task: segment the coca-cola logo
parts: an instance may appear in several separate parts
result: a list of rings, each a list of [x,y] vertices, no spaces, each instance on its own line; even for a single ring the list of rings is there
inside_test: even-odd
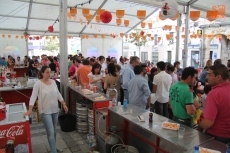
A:
[[[0,128],[0,138],[8,137],[12,137],[19,136],[24,134],[24,126],[26,125],[16,125],[12,126],[9,128],[1,130]]]

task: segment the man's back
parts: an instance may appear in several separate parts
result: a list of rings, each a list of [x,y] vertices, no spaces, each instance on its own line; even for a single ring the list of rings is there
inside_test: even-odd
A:
[[[135,75],[130,81],[128,84],[129,99],[129,103],[132,104],[136,105],[142,108],[145,108],[146,106],[147,99],[150,95],[150,91],[148,85],[148,83],[143,76],[139,75]]]
[[[161,72],[154,76],[153,84],[156,85],[157,85],[156,95],[158,99],[156,100],[159,102],[164,103],[168,102],[169,98],[169,89],[171,85],[172,81],[172,77],[164,71],[161,71]]]
[[[229,95],[230,87],[230,83],[228,82],[229,83],[225,83],[214,86],[212,90],[209,93],[207,97],[206,102],[204,113],[204,118],[206,119],[213,120],[214,122],[212,126],[205,131],[208,133],[217,136],[228,138],[230,138],[230,117],[229,113],[230,109],[230,93]]]

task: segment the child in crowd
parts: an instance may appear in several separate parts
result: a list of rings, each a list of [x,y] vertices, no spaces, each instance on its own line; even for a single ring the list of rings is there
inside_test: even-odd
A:
[[[200,102],[202,105],[203,111],[205,108],[205,103],[208,93],[212,90],[211,86],[207,84],[208,85],[205,85],[204,89],[204,93],[200,98]]]

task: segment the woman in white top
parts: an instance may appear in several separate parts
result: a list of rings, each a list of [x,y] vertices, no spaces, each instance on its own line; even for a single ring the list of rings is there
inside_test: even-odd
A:
[[[33,87],[33,91],[30,100],[29,105],[29,109],[25,114],[24,112],[24,116],[30,115],[32,112],[33,107],[36,100],[38,97],[38,107],[41,118],[47,133],[47,136],[50,147],[52,153],[62,152],[62,150],[57,148],[56,145],[56,128],[58,120],[58,115],[59,109],[58,104],[58,100],[60,101],[63,107],[66,112],[68,111],[68,108],[62,97],[62,96],[59,92],[56,84],[54,80],[50,79],[51,75],[51,71],[49,67],[47,66],[43,66],[40,70],[40,77],[41,79],[36,82]]]
[[[102,91],[102,85],[103,77],[100,73],[101,69],[101,65],[98,63],[94,63],[96,64],[93,64],[91,72],[88,74],[89,82],[91,86],[97,86],[98,91]]]

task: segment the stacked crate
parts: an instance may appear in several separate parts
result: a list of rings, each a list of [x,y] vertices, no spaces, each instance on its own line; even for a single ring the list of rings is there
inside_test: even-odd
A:
[[[89,132],[91,134],[93,134],[94,130],[94,117],[93,113],[94,115],[94,110],[92,109],[88,109],[88,118]]]
[[[91,103],[87,100],[79,100],[78,102],[77,100],[76,107],[76,128],[79,134],[80,133],[88,133],[88,111],[89,103]]]

